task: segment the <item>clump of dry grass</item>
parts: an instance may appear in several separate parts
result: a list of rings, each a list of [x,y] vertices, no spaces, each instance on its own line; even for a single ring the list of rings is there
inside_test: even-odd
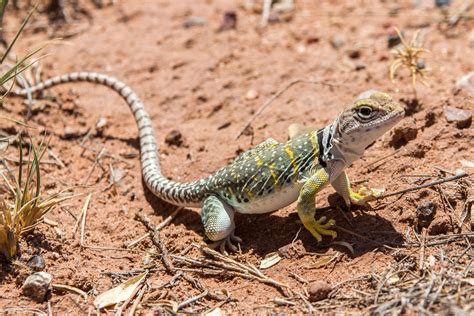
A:
[[[394,83],[396,72],[401,66],[409,71],[412,81],[412,85],[415,98],[417,94],[416,87],[417,80],[421,81],[424,85],[429,86],[428,82],[425,79],[429,71],[425,65],[421,58],[424,53],[429,53],[429,50],[423,48],[419,41],[420,30],[415,32],[410,42],[407,41],[398,28],[394,28],[401,41],[402,47],[391,50],[395,57],[390,65],[389,72],[390,78]]]
[[[41,182],[40,161],[47,146],[42,142],[37,149],[30,144],[26,161],[23,152],[23,146],[20,139],[19,154],[19,164],[17,177],[13,174],[4,162],[4,169],[0,173],[3,183],[4,194],[0,198],[0,252],[10,261],[17,255],[19,241],[22,235],[32,231],[37,225],[41,223],[45,215],[55,207],[60,202],[71,197],[60,193],[44,197],[41,192]],[[13,64],[6,63],[5,61],[36,8],[36,5],[27,16],[12,40],[0,57],[0,98],[0,102],[4,102],[6,97],[12,88],[18,75],[27,69],[38,60],[31,61],[32,57],[38,53],[45,45],[34,50],[19,60],[15,58]],[[8,1],[0,1],[0,23],[2,20]],[[0,118],[9,120],[23,126],[28,127],[25,123],[0,115]],[[13,82],[9,88],[2,87],[13,78]]]
[[[71,197],[62,192],[49,196],[43,196],[41,192],[41,182],[40,161],[47,147],[42,143],[37,149],[30,145],[27,161],[25,161],[22,145],[20,142],[19,157],[18,175],[16,176],[6,168],[8,177],[3,170],[0,174],[7,189],[7,193],[0,197],[0,251],[8,260],[12,260],[18,252],[18,245],[20,237],[25,234],[32,231],[35,227],[41,223],[45,215],[49,212],[59,203]]]

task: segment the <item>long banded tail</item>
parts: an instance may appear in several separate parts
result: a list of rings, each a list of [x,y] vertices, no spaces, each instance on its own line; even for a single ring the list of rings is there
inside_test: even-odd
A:
[[[154,131],[151,120],[144,107],[143,103],[135,92],[127,85],[123,82],[113,77],[107,75],[94,72],[74,72],[67,74],[53,77],[29,88],[14,90],[13,94],[25,97],[29,93],[35,93],[64,83],[81,82],[89,82],[104,85],[116,91],[126,102],[130,108],[135,118],[139,132],[141,159],[141,166],[143,177],[148,188],[158,197],[170,203],[181,206],[199,206],[205,193],[204,181],[198,181],[187,183],[180,183],[169,180],[162,175],[158,155],[158,147]]]

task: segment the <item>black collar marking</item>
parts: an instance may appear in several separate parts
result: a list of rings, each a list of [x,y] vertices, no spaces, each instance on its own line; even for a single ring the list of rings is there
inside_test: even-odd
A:
[[[317,134],[318,152],[318,162],[321,166],[325,168],[327,165],[326,161],[324,159],[324,155],[325,147],[323,146],[323,142],[324,128],[317,130]],[[329,139],[331,138],[330,136]]]

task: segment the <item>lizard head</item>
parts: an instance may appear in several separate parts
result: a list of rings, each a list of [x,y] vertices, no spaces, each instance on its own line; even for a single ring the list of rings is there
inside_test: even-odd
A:
[[[404,109],[400,104],[393,100],[391,96],[385,93],[377,91],[371,91],[369,95],[365,94],[362,98],[357,99],[354,103],[347,107],[337,120],[337,127],[341,141],[345,146],[359,149],[364,149],[380,137],[389,130],[403,118],[404,114]]]

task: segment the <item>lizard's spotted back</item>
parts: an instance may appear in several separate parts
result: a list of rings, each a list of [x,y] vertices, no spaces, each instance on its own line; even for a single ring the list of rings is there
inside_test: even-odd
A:
[[[283,207],[293,202],[298,195],[298,191],[302,184],[303,180],[308,174],[318,156],[318,147],[315,131],[295,138],[285,143],[279,143],[271,138],[254,148],[240,155],[228,166],[221,169],[208,179],[207,191],[216,193],[241,213],[263,213]]]

